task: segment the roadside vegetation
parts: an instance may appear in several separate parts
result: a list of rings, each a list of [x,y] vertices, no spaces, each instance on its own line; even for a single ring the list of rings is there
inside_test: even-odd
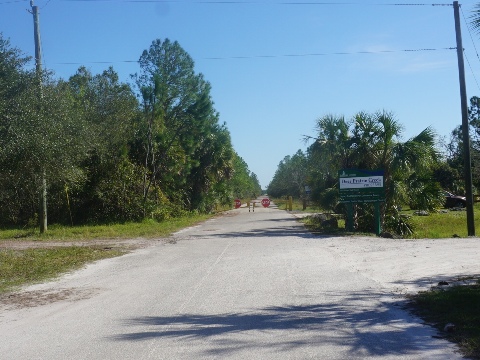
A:
[[[106,239],[114,239],[149,238],[157,238],[167,236],[176,231],[212,217],[215,214],[192,214],[186,216],[178,217],[166,220],[160,222],[153,219],[147,219],[141,222],[130,222],[122,224],[89,225],[77,226],[71,226],[51,225],[47,233],[40,233],[38,228],[29,228],[0,230],[0,242],[18,240],[42,242],[49,241],[76,241]]]
[[[427,238],[434,239],[438,238],[467,237],[466,214],[465,209],[446,209],[442,208],[428,212],[421,212],[407,208],[400,210],[399,215],[407,219],[411,225],[414,232],[410,234],[405,234],[403,238],[418,239]],[[363,231],[357,231],[353,233],[348,233],[345,229],[344,213],[337,214],[324,209],[309,200],[305,209],[303,207],[303,201],[300,199],[293,199],[292,204],[292,212],[308,214],[301,220],[309,230],[318,234],[357,235],[365,235],[374,236],[373,232]],[[273,199],[274,203],[282,210],[289,210],[289,200],[285,198]],[[475,203],[474,208],[475,222],[477,229],[480,229],[480,203]],[[324,226],[321,223],[333,216],[338,219],[338,227]],[[325,217],[319,216],[319,214],[325,214]]]
[[[68,79],[56,78],[54,73],[47,69],[40,72],[31,69],[31,60],[0,34],[0,170],[0,228],[37,226],[43,234],[53,224],[75,227],[91,224],[136,223],[148,219],[161,221],[184,216],[190,213],[208,214],[224,206],[230,206],[235,198],[246,198],[262,192],[256,174],[250,171],[247,164],[233,149],[229,130],[214,107],[210,84],[201,73],[196,73],[193,60],[177,41],[155,39],[140,55],[138,72],[132,75],[132,84],[121,82],[112,66],[99,74],[93,74],[83,65]]]
[[[118,256],[125,252],[120,249],[114,249],[107,247],[93,246],[89,247],[69,246],[68,247],[48,248],[35,248],[23,250],[0,250],[0,294],[13,290],[22,285],[36,283],[57,277],[60,274],[80,268],[86,264],[98,260]]]
[[[472,359],[480,359],[480,279],[460,279],[472,283],[465,285],[458,285],[446,288],[441,286],[435,288],[409,297],[413,312],[431,325],[438,329],[442,337],[457,344],[465,356]]]
[[[415,210],[402,210],[399,214],[409,222],[413,233],[401,235],[397,234],[394,236],[412,239],[418,239],[427,238],[431,239],[450,238],[464,238],[468,236],[466,221],[466,210],[453,211],[442,208],[442,210],[420,215],[416,214]],[[338,228],[325,227],[323,221],[327,219],[320,216],[307,216],[302,220],[310,231],[317,233],[324,234],[365,235],[374,236],[373,232],[363,231],[357,231],[353,233],[348,233],[345,229],[345,222],[342,214],[334,214],[338,219]],[[474,217],[477,230],[480,229],[480,204],[475,204],[474,209]],[[323,211],[313,208],[308,209],[304,212],[323,213]],[[297,211],[302,211],[297,206]],[[327,212],[327,217],[332,216]]]
[[[411,210],[404,212],[405,216],[409,216],[415,230],[413,234],[409,237],[414,239],[429,238],[435,239],[438,238],[447,238],[458,237],[463,238],[468,236],[467,229],[466,210],[454,211],[442,209],[442,210],[429,213],[427,216],[423,216],[415,215],[415,212]],[[476,226],[477,232],[480,230],[480,204],[476,203],[474,206],[474,221]]]
[[[88,263],[106,258],[120,256],[129,251],[130,247],[122,246],[122,240],[139,238],[146,239],[156,239],[168,236],[174,232],[186,227],[192,226],[215,215],[190,215],[160,222],[151,219],[138,223],[115,224],[94,226],[68,227],[58,225],[50,227],[48,232],[41,234],[37,227],[29,230],[21,229],[0,230],[0,283],[0,294],[12,291],[21,286],[52,279],[66,272],[78,269]],[[31,248],[13,247],[7,245],[13,242],[18,244],[34,242],[35,246]],[[83,242],[80,247],[79,242]]]

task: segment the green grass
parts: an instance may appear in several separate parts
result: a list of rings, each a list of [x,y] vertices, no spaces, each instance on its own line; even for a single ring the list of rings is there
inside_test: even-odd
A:
[[[416,295],[410,296],[411,304],[413,308],[413,312],[426,321],[436,327],[445,338],[457,344],[465,356],[475,359],[480,359],[480,283],[478,279],[476,284],[454,286],[444,290],[440,288],[420,293]],[[447,332],[443,331],[446,324],[451,323],[455,325],[455,331],[451,332]]]
[[[413,215],[411,218],[415,228],[415,233],[412,238],[450,238],[455,235],[462,237],[468,237],[467,226],[466,211],[449,211],[446,213],[440,213],[442,212],[432,213],[427,216],[421,216]],[[478,229],[480,225],[480,209],[477,203],[474,208],[474,220],[476,228]],[[407,214],[412,212],[406,211]]]
[[[36,283],[57,277],[58,275],[81,267],[87,263],[98,260],[122,255],[124,252],[118,249],[94,247],[83,247],[73,246],[69,247],[40,249],[31,249],[19,251],[15,250],[0,250],[0,294],[13,290],[17,287],[26,284]]]
[[[14,250],[4,249],[0,250],[0,294],[14,290],[20,286],[40,282],[54,278],[69,271],[77,269],[92,261],[123,255],[128,249],[107,247],[98,247],[93,240],[102,239],[114,239],[145,238],[150,239],[168,236],[174,232],[212,217],[212,215],[192,215],[159,222],[148,220],[138,223],[69,227],[54,225],[49,227],[47,232],[41,235],[37,229],[16,229],[0,230],[0,244],[12,241],[23,242],[35,241],[39,243],[46,242],[65,242],[67,246],[57,247],[47,247],[24,250]],[[87,246],[74,246],[76,241],[86,242]],[[92,240],[92,244],[88,246],[88,240]]]
[[[3,240],[19,240],[42,241],[64,241],[98,239],[116,239],[135,238],[139,237],[150,238],[161,237],[166,236],[176,231],[212,217],[212,215],[193,215],[179,218],[170,219],[162,222],[158,222],[154,220],[147,220],[137,223],[114,224],[104,225],[82,226],[75,226],[71,227],[67,226],[51,225],[46,233],[41,234],[37,228],[33,229],[12,229],[0,230],[0,242]]]
[[[449,211],[446,213],[432,213],[427,216],[422,216],[414,215],[412,211],[405,211],[401,213],[409,215],[414,227],[414,234],[409,238],[418,239],[425,238],[438,239],[443,238],[462,237],[464,238],[468,236],[467,228],[466,211]],[[320,224],[313,222],[306,217],[303,221],[310,230],[314,232],[318,232],[326,234],[332,233],[332,231],[326,230],[321,228]],[[344,220],[339,220],[339,229],[334,231],[335,234],[352,234],[346,232]],[[480,209],[475,209],[475,225],[478,233],[480,227]],[[354,233],[360,235],[375,235],[372,233],[368,234],[362,233]]]

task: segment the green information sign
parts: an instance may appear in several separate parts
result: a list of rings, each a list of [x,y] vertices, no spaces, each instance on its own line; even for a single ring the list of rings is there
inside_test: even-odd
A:
[[[348,169],[339,170],[339,187],[340,203],[353,203],[376,202],[381,202],[385,201],[384,176],[384,170],[370,170]]]

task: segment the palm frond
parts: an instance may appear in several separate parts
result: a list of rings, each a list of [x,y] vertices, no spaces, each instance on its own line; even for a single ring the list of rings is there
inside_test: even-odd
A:
[[[474,29],[478,32],[480,32],[480,4],[477,4],[472,12],[472,14],[470,17],[471,21],[470,23]]]

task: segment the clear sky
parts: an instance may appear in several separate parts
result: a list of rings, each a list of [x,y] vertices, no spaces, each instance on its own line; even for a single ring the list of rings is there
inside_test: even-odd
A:
[[[460,95],[457,60],[456,48],[453,1],[428,3],[412,1],[342,1],[334,2],[283,0],[187,0],[167,1],[145,0],[116,1],[76,0],[34,0],[40,11],[40,25],[44,67],[54,71],[58,77],[68,79],[83,64],[96,75],[111,66],[118,72],[122,81],[129,82],[129,75],[139,71],[137,60],[156,38],[175,40],[194,58],[196,73],[202,73],[212,86],[212,97],[222,122],[226,122],[231,134],[234,148],[258,177],[263,188],[269,184],[282,158],[308,146],[302,141],[303,135],[315,136],[315,120],[327,114],[343,115],[348,119],[358,112],[391,111],[404,127],[404,141],[431,125],[440,136],[448,138],[451,131],[461,123]],[[33,21],[28,0],[0,0],[0,32],[27,55],[34,56]],[[476,47],[480,47],[480,36],[467,26],[475,4],[480,1],[460,1],[463,42],[466,58],[467,97],[480,96],[480,61]]]

